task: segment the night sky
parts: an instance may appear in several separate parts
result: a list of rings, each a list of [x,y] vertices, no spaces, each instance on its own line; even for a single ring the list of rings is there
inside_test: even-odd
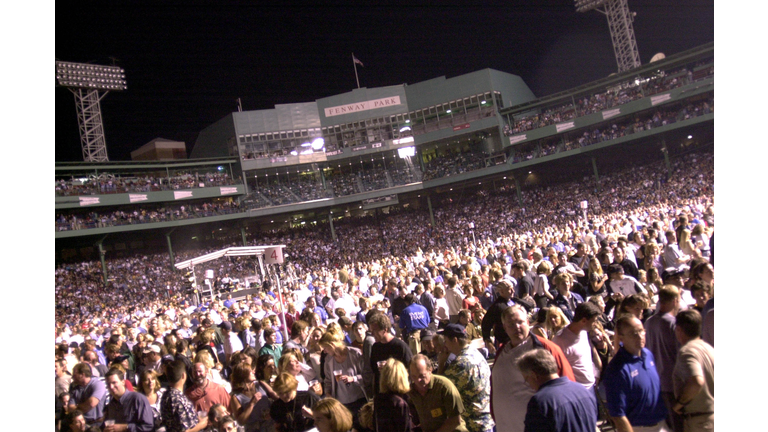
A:
[[[126,72],[128,91],[111,93],[102,100],[102,112],[110,160],[130,160],[130,152],[156,137],[184,141],[190,150],[200,130],[237,109],[236,99],[240,96],[244,110],[272,109],[275,104],[307,102],[356,88],[351,52],[365,64],[358,68],[361,87],[374,87],[418,82],[444,75],[451,77],[489,67],[521,76],[537,96],[544,96],[607,76],[617,70],[605,16],[598,12],[576,13],[572,0],[524,1],[384,2],[369,6],[370,2],[262,2],[238,3],[186,1],[122,2],[79,1],[56,1],[55,55],[58,60],[122,66]],[[629,0],[630,9],[636,13],[634,28],[642,63],[647,63],[657,51],[670,55],[714,40],[714,2],[703,0]],[[82,161],[82,156],[73,95],[65,88],[56,88],[56,161]]]

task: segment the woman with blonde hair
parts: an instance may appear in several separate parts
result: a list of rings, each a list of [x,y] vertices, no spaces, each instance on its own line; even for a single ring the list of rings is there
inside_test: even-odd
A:
[[[272,404],[270,408],[270,417],[274,420],[278,432],[282,432],[305,431],[314,427],[314,422],[312,409],[321,398],[313,392],[298,391],[298,382],[292,374],[288,373],[281,373],[274,382],[273,389],[279,397]]]
[[[374,408],[373,429],[379,432],[411,432],[412,424],[407,395],[410,390],[408,371],[400,361],[389,358],[380,370],[379,391],[374,397]]]
[[[554,301],[554,298],[549,291],[550,287],[549,286],[548,278],[551,274],[552,270],[552,264],[548,261],[542,261],[538,266],[536,270],[537,274],[534,282],[532,295],[537,307],[542,308],[546,307],[548,303]]]
[[[691,242],[691,231],[687,229],[683,229],[680,233],[680,237],[678,241],[679,247],[683,254],[689,255],[694,258],[701,258],[701,254],[698,247]]]
[[[315,426],[319,432],[349,432],[353,425],[353,420],[352,413],[344,405],[334,398],[325,398],[316,403],[312,410]]]
[[[278,364],[278,373],[289,373],[297,379],[299,391],[307,391],[310,389],[309,382],[315,379],[316,375],[313,369],[304,363],[301,358],[299,358],[296,352],[284,352],[280,358]],[[314,389],[315,393],[322,394],[322,390],[318,383]]]
[[[354,422],[357,430],[359,425],[357,414],[360,409],[367,401],[364,385],[363,375],[364,371],[364,358],[361,350],[353,347],[347,347],[337,334],[328,331],[324,334],[319,343],[326,355],[324,363],[324,387],[327,394],[340,402],[355,415]]]
[[[608,280],[608,276],[604,273],[599,261],[595,256],[589,259],[587,278],[588,276],[589,283],[589,295],[601,294],[605,292],[604,284]]]
[[[547,310],[546,320],[545,327],[549,336],[550,340],[561,330],[570,324],[570,322],[562,310],[557,306],[550,306]]]

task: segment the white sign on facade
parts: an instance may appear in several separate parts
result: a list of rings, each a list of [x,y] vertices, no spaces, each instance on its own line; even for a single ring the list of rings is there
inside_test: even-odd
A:
[[[358,102],[350,104],[324,108],[325,117],[329,117],[346,114],[375,109],[398,105],[402,104],[399,96],[394,96],[380,99]]]

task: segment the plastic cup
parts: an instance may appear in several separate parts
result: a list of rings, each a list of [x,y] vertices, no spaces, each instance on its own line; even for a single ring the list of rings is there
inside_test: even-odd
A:
[[[381,370],[386,364],[386,360],[382,360],[377,362],[378,369]]]
[[[338,370],[334,370],[333,373],[335,378],[337,382],[339,382],[342,375],[342,371]]]
[[[113,426],[115,424],[115,420],[105,420],[104,425],[106,426]]]

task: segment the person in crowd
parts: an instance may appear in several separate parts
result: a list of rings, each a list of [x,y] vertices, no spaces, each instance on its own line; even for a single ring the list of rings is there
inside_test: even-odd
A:
[[[113,368],[106,373],[105,379],[111,398],[105,409],[105,432],[113,432],[125,430],[133,432],[152,432],[155,426],[152,408],[148,399],[141,393],[127,390],[125,386],[125,376],[119,369]]]
[[[504,328],[510,340],[497,352],[491,375],[491,412],[498,431],[524,431],[524,421],[528,403],[534,392],[525,384],[525,380],[516,364],[517,359],[530,350],[538,348],[544,348],[551,352],[557,363],[559,375],[575,381],[574,375],[569,363],[562,351],[557,345],[546,339],[531,334],[527,314],[524,308],[516,305],[505,310],[502,316]]]
[[[259,351],[259,355],[268,354],[272,355],[276,364],[278,363],[280,358],[282,354],[283,347],[277,343],[277,331],[272,327],[265,327],[263,331],[264,335],[265,343]]]
[[[247,364],[242,363],[234,366],[232,377],[232,392],[230,400],[230,407],[233,415],[239,424],[243,425],[247,432],[260,432],[268,427],[270,421],[266,417],[270,407],[270,401],[267,392],[256,378],[254,370]]]
[[[291,325],[291,338],[283,344],[283,350],[292,348],[297,349],[301,352],[302,356],[306,357],[308,355],[309,351],[306,345],[310,330],[309,325],[306,321],[298,320]]]
[[[596,431],[597,415],[597,404],[594,393],[565,377],[558,375],[558,368],[555,359],[550,352],[544,349],[535,349],[522,355],[517,361],[517,365],[526,382],[535,393],[530,399],[527,406],[524,423],[526,432],[592,432]]]
[[[461,396],[455,386],[448,378],[432,373],[433,368],[429,358],[418,353],[413,358],[409,368],[410,375],[413,386],[408,394],[418,413],[421,428],[424,432],[447,431],[455,431],[468,432],[463,417],[464,408]]]
[[[301,354],[297,351],[287,351],[282,355],[278,364],[278,374],[285,372],[289,373],[297,379],[298,385],[297,389],[300,391],[307,391],[311,389],[309,383],[316,380],[317,376],[311,367],[302,361]],[[322,390],[318,381],[314,390],[317,394],[322,394]]]
[[[391,332],[392,325],[388,317],[382,313],[377,313],[368,318],[368,322],[371,332],[375,340],[371,350],[370,361],[370,366],[374,376],[374,391],[379,388],[380,367],[387,359],[392,358],[400,361],[404,364],[409,364],[413,355],[408,345],[401,339],[396,338]]]
[[[586,302],[578,305],[574,313],[573,322],[561,330],[551,340],[560,347],[569,362],[577,382],[581,384],[588,390],[592,391],[596,381],[595,370],[601,370],[602,366],[599,356],[595,348],[590,344],[589,333],[594,329],[601,312],[598,306],[590,302]]]
[[[676,316],[675,334],[682,347],[679,352],[673,375],[675,400],[673,410],[684,417],[684,431],[699,431],[714,430],[714,348],[700,338],[701,328],[701,315],[695,310],[680,311]]]
[[[646,332],[641,321],[632,315],[624,315],[616,322],[616,334],[621,345],[617,353],[609,363],[603,376],[606,392],[606,404],[609,415],[619,431],[644,430],[667,431],[666,420],[667,410],[663,400],[660,380],[655,364],[654,355],[645,346]]]
[[[168,388],[162,387],[157,377],[157,372],[150,370],[146,370],[141,374],[136,390],[148,399],[153,415],[153,422],[156,430],[161,427],[162,421],[160,410],[163,395],[164,395]]]
[[[417,353],[421,351],[421,333],[429,327],[431,320],[429,313],[425,307],[416,302],[415,293],[408,293],[404,299],[407,306],[401,311],[398,325],[402,331],[402,339],[408,342],[411,351]]]
[[[495,291],[498,296],[486,313],[482,321],[482,334],[486,347],[491,355],[495,354],[498,347],[508,341],[507,333],[504,330],[502,322],[502,315],[505,310],[515,303],[511,300],[514,294],[514,288],[511,282],[504,280],[500,280],[495,286]],[[494,339],[491,339],[492,334]]]
[[[462,417],[467,428],[470,432],[491,432],[494,428],[494,423],[490,411],[490,380],[491,372],[485,357],[471,344],[464,327],[460,324],[450,324],[439,333],[445,338],[444,349],[439,358],[438,372],[454,383],[460,395],[465,408]],[[456,358],[447,365],[446,364],[449,354],[453,354]]]
[[[380,432],[408,432],[412,430],[413,423],[409,403],[408,395],[410,387],[408,372],[402,362],[391,358],[386,360],[380,371],[381,376],[379,384],[379,390],[373,398],[373,429]]]
[[[193,368],[193,378],[192,385],[185,390],[184,394],[190,400],[197,411],[203,411],[207,413],[211,406],[220,403],[229,409],[230,396],[226,389],[222,386],[212,381],[209,377],[209,371],[205,364],[201,362],[195,362]]]
[[[655,366],[661,381],[661,394],[667,409],[667,423],[677,432],[683,432],[683,418],[672,410],[675,401],[672,377],[680,346],[675,334],[675,317],[680,309],[680,295],[677,287],[665,284],[659,292],[659,300],[655,314],[646,320],[644,326],[646,332],[645,339],[647,349],[652,352],[655,359]]]
[[[186,368],[184,362],[180,360],[174,360],[166,366],[166,374],[171,385],[161,401],[161,416],[163,420],[163,424],[166,428],[166,432],[198,432],[204,429],[208,423],[207,416],[198,417],[197,412],[192,402],[185,396],[183,391],[186,378]]]
[[[303,391],[297,391],[298,383],[295,377],[288,373],[281,373],[274,382],[273,389],[279,398],[272,402],[269,413],[271,418],[275,423],[276,428],[278,432],[301,431],[305,431],[314,427],[313,410],[316,403],[320,400],[320,396],[313,392]]]
[[[326,354],[324,366],[324,389],[327,394],[340,402],[355,415],[355,425],[359,426],[356,414],[368,400],[365,390],[365,380],[363,375],[366,373],[362,351],[351,346],[347,346],[332,333],[326,332],[321,339],[320,344]]]
[[[568,321],[572,321],[576,307],[585,301],[582,296],[577,293],[571,291],[573,284],[573,277],[568,273],[561,273],[554,277],[553,281],[557,290],[557,294],[554,299],[553,304],[560,308],[563,312]]]
[[[97,378],[92,377],[92,369],[90,365],[86,363],[79,363],[73,368],[72,385],[70,392],[70,399],[68,411],[72,411],[76,409],[81,411],[85,420],[88,425],[99,424],[103,421],[104,411],[106,403],[107,393],[105,383]]]
[[[352,414],[347,407],[335,399],[329,397],[323,399],[316,403],[312,411],[315,426],[319,432],[349,432],[352,428]]]
[[[545,323],[546,333],[549,337],[550,340],[559,332],[570,324],[570,320],[566,316],[561,308],[553,305],[545,309],[546,311],[546,319]]]

